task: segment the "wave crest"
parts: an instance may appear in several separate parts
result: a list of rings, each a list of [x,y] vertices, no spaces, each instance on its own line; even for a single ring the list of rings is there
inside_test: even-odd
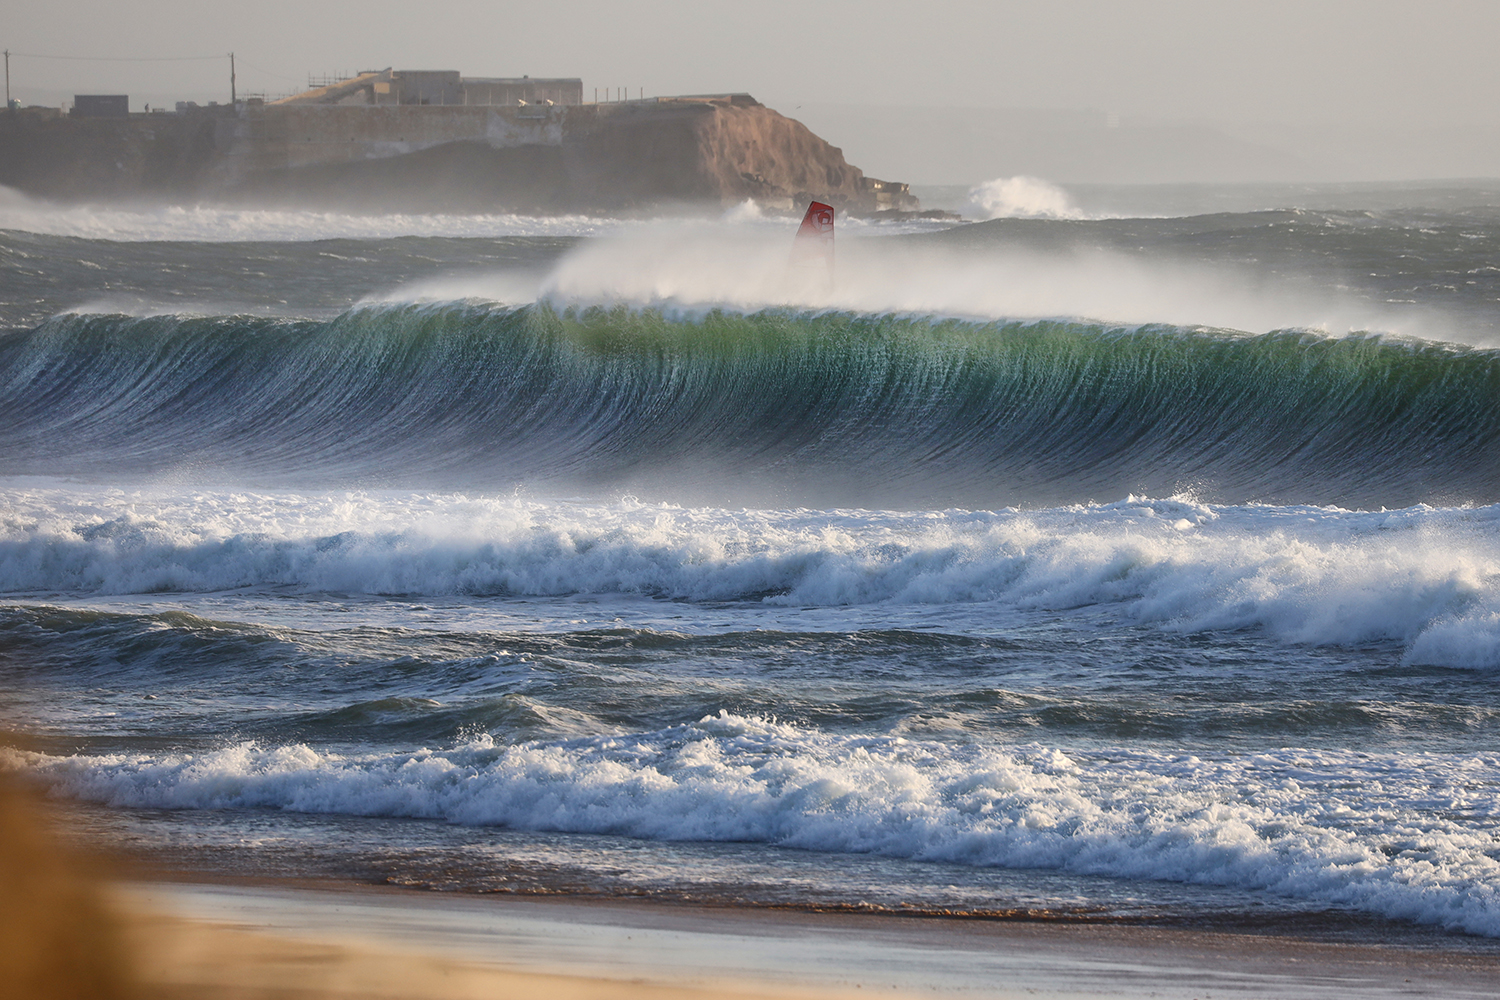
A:
[[[0,339],[0,461],[11,474],[70,475],[164,474],[177,470],[290,485],[411,485],[493,489],[540,483],[708,502],[912,507],[1045,505],[1124,495],[1189,493],[1214,502],[1256,501],[1399,507],[1417,503],[1489,503],[1500,492],[1500,353],[1362,336],[1337,339],[1294,331],[1252,336],[1170,327],[1114,327],[1064,322],[969,322],[905,316],[771,310],[749,313],[448,304],[360,307],[331,321],[185,317],[66,316]]]

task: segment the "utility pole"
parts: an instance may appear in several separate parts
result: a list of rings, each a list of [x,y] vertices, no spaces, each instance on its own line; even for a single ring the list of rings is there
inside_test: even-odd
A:
[[[229,55],[231,66],[231,106],[237,103],[236,94],[235,61],[234,53],[232,51]]]
[[[6,108],[9,112],[11,105],[9,70],[9,51],[7,48],[4,52],[5,74],[6,100]]]

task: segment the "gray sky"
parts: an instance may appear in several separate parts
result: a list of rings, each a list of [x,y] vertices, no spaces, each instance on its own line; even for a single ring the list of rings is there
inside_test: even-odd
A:
[[[915,163],[897,130],[841,130],[839,107],[962,107],[1115,113],[1124,128],[1190,125],[1219,131],[1326,170],[1378,174],[1383,149],[1396,173],[1500,175],[1500,3],[1493,0],[1189,2],[1182,0],[1055,0],[1050,3],[933,1],[924,4],[809,0],[516,3],[265,0],[256,4],[149,0],[108,4],[93,0],[14,4],[0,26],[0,47],[42,55],[161,57],[238,53],[240,92],[286,93],[304,87],[308,75],[379,67],[459,69],[468,75],[581,75],[586,89],[622,86],[647,95],[742,90],[797,118],[799,105],[819,108],[817,129],[871,172]],[[226,62],[95,62],[44,60],[18,55],[11,62],[12,92],[25,103],[53,103],[76,92],[129,92],[133,103],[228,99]],[[974,164],[945,179],[940,155],[915,166],[927,182],[964,180],[990,156],[1003,171],[1006,152],[979,153],[976,141],[954,135],[955,148],[970,144]],[[1412,143],[1431,147],[1413,160]]]

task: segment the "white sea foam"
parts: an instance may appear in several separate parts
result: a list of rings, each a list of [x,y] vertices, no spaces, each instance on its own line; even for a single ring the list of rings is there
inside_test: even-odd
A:
[[[529,237],[589,237],[650,226],[649,220],[612,218],[574,214],[535,216],[512,213],[370,213],[246,207],[206,204],[188,206],[125,202],[106,204],[58,204],[32,198],[0,185],[0,230],[117,241],[260,242],[294,242],[337,239],[372,240],[411,236],[476,238]],[[797,219],[766,212],[750,200],[725,210],[718,223],[729,228],[759,228],[785,235],[795,231]],[[839,222],[844,230],[889,233],[926,231],[951,225],[929,220],[898,222],[845,218]]]
[[[932,743],[889,736],[846,736],[722,712],[692,724],[646,733],[500,746],[485,738],[455,748],[401,753],[336,754],[301,745],[271,747],[245,743],[202,754],[44,756],[10,751],[0,764],[26,767],[62,793],[115,806],[145,808],[271,808],[307,812],[430,818],[459,824],[614,834],[656,839],[746,841],[825,851],[870,853],[981,866],[1028,867],[1246,888],[1500,937],[1500,873],[1488,827],[1499,814],[1500,756],[1282,750],[1216,758],[1120,748],[1086,755],[1038,745],[1005,748]]]
[[[1017,218],[1081,219],[1087,216],[1073,204],[1071,197],[1063,188],[1039,178],[1026,176],[993,179],[975,186],[968,192],[968,206],[971,214],[980,219]]]
[[[121,241],[281,242],[335,239],[383,239],[405,236],[473,237],[494,238],[513,236],[592,236],[611,230],[620,223],[581,215],[535,217],[505,213],[465,215],[447,214],[363,214],[291,209],[263,209],[206,205],[191,206],[138,204],[60,205],[30,198],[12,189],[0,187],[0,229],[64,236]]]
[[[440,595],[630,594],[689,600],[750,600],[794,606],[987,603],[1023,614],[1106,614],[1171,630],[1199,632],[1253,628],[1280,642],[1319,645],[1385,642],[1403,647],[1410,662],[1489,671],[1500,667],[1500,507],[1361,512],[1314,508],[1216,507],[1179,500],[1143,500],[1036,511],[883,513],[696,509],[631,501],[607,504],[425,494],[260,494],[208,491],[178,495],[12,488],[0,493],[0,592],[94,594],[215,591],[245,587],[289,587],[311,592]]]

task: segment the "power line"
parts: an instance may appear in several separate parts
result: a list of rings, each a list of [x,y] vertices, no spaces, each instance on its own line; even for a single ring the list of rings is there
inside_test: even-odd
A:
[[[267,70],[255,64],[248,63],[241,57],[239,61],[245,64],[249,68],[262,74],[297,83],[300,82],[301,78],[274,71]]]
[[[50,60],[93,61],[153,62],[168,61],[197,61],[216,60],[228,58],[228,54],[222,54],[202,56],[156,57],[107,57],[52,55],[28,53],[23,53],[12,51],[8,55],[15,57],[33,58]]]
[[[132,62],[136,63],[153,62],[216,61],[227,58],[230,65],[231,104],[237,103],[235,69],[235,56],[233,52],[215,55],[163,57],[120,57],[60,55],[14,52],[7,49],[4,53],[6,97],[6,108],[10,109],[10,61],[12,57],[31,58],[43,60],[85,61],[102,62]]]

